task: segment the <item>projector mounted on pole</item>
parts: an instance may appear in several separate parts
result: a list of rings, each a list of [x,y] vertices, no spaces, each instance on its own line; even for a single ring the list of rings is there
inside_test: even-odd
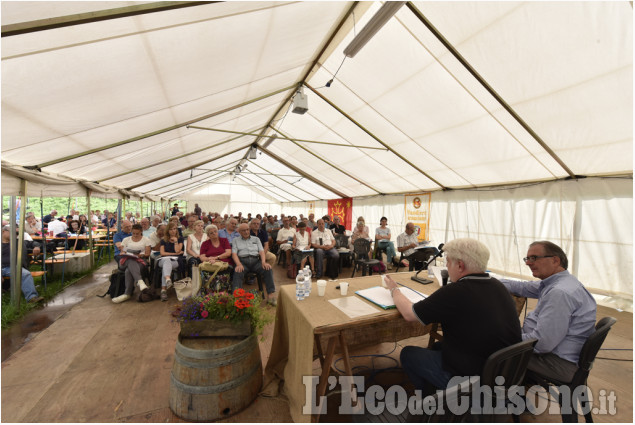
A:
[[[293,107],[292,112],[298,114],[305,114],[308,110],[308,101],[307,97],[303,92],[303,87],[299,87],[293,99]]]

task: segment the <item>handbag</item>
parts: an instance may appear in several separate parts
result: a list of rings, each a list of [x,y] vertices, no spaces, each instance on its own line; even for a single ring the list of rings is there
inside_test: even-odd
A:
[[[174,286],[178,301],[182,301],[186,298],[191,296],[193,291],[192,283],[192,279],[188,277],[185,278],[178,281],[174,282]]]
[[[209,287],[210,284],[214,279],[218,273],[227,270],[229,266],[228,262],[220,261],[213,262],[215,263],[204,262],[199,265],[199,270],[204,271],[210,272],[212,273],[205,284],[206,287]]]

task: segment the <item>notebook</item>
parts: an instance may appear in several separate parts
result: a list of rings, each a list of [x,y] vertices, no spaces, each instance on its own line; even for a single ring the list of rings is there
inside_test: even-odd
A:
[[[394,302],[389,290],[386,288],[379,286],[361,290],[354,292],[358,295],[370,301],[384,309],[396,308]],[[420,301],[426,298],[426,295],[419,292],[403,286],[400,286],[400,292],[413,303]]]

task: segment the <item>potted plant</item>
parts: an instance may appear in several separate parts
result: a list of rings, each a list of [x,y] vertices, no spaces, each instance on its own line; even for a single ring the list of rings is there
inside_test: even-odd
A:
[[[264,326],[272,320],[265,309],[260,308],[261,299],[255,294],[240,288],[231,292],[220,292],[186,298],[177,309],[174,314],[181,327],[181,335],[186,337],[227,336],[248,336],[252,334],[258,335],[262,333]]]

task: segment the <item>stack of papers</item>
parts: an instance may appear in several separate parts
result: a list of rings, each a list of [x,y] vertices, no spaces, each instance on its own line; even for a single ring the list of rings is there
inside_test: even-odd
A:
[[[386,288],[379,286],[374,287],[362,290],[356,291],[356,294],[374,303],[384,309],[396,308],[394,302],[389,290]],[[400,287],[400,292],[413,303],[420,301],[426,298],[426,295],[418,292],[407,287]]]

